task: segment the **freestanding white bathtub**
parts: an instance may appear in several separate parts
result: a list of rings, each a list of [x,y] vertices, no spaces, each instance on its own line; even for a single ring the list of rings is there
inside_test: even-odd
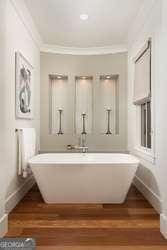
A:
[[[138,159],[133,156],[128,154],[106,153],[50,153],[48,154],[40,154],[32,158],[29,163],[45,202],[48,203],[123,203],[131,184],[139,163]]]

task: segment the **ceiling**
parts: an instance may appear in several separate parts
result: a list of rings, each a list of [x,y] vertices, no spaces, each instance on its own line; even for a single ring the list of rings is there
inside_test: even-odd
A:
[[[142,5],[145,0],[24,0],[43,40],[45,44],[69,47],[85,48],[94,47],[102,47],[123,44],[125,44],[127,40],[127,36],[129,27],[133,21]],[[80,14],[88,14],[89,18],[83,22],[80,18]]]

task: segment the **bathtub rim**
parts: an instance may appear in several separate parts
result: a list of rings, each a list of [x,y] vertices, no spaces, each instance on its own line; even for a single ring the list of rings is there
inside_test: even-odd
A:
[[[123,153],[88,153],[76,153],[70,152],[72,153],[48,153],[38,154],[31,158],[28,162],[28,163],[30,166],[39,165],[37,166],[44,165],[102,165],[100,164],[107,165],[130,165],[136,165],[138,166],[140,162],[139,158],[131,154]],[[103,156],[108,155],[117,155],[118,157],[125,156],[125,155],[130,157],[128,158],[132,160],[130,161],[129,162],[126,158],[125,161],[113,161],[113,163],[111,158],[111,161],[92,161],[72,161],[72,159],[71,158],[69,162],[63,161],[60,160],[60,159],[53,161],[53,159],[50,161],[45,159],[40,159],[40,156],[44,157],[45,155],[46,157],[46,158],[50,155],[59,155],[60,156],[67,155],[65,156],[74,155],[74,154],[78,156],[84,157],[87,155],[99,155],[99,154]]]

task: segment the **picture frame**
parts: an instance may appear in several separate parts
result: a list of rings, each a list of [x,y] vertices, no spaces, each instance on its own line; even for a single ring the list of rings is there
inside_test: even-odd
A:
[[[33,67],[28,61],[20,52],[16,52],[15,57],[15,89],[16,87],[15,95],[15,99],[16,97],[15,103],[16,119],[33,119],[34,111],[34,107],[33,103],[34,93],[33,71]]]

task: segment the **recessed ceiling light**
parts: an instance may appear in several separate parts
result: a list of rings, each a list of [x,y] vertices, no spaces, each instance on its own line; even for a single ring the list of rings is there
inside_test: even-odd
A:
[[[81,14],[80,17],[81,20],[87,20],[88,19],[88,15],[86,14]]]

